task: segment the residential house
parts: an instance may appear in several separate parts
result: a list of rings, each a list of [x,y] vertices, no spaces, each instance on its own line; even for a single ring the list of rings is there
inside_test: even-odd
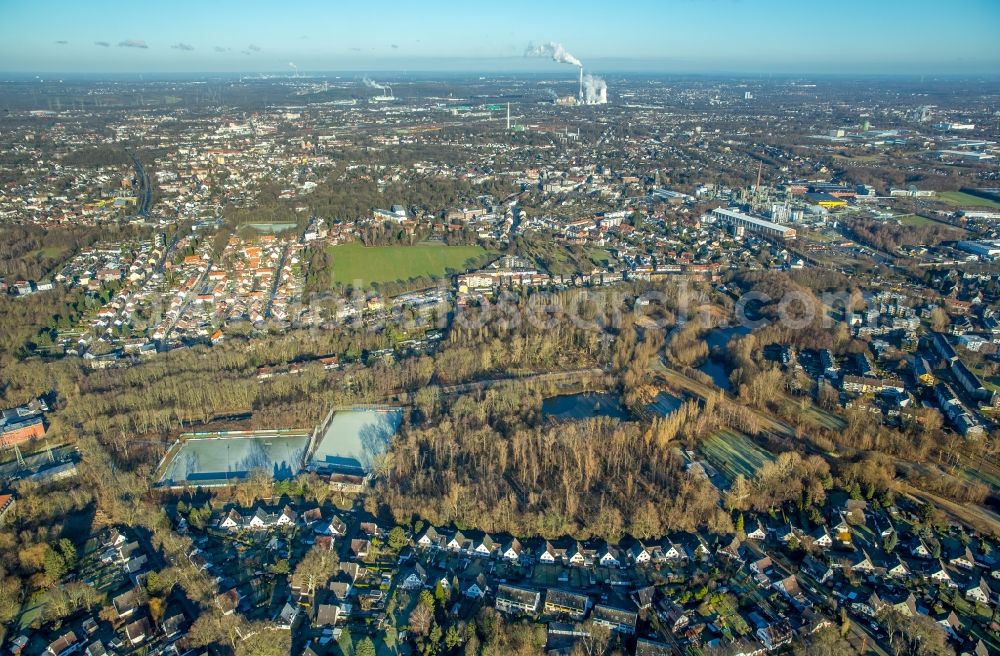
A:
[[[490,557],[499,547],[488,534],[484,534],[482,538],[476,542],[473,552],[474,555],[482,557]]]
[[[513,537],[512,539],[501,547],[501,557],[505,560],[513,562],[517,562],[520,558],[523,551],[523,547],[520,541]]]
[[[291,601],[287,601],[280,611],[275,620],[275,625],[277,629],[282,630],[292,631],[301,619],[301,611],[299,606]]]
[[[0,494],[0,526],[2,526],[7,516],[13,509],[16,503],[15,497],[11,494]]]
[[[957,640],[964,631],[962,624],[954,612],[945,610],[931,617],[943,628],[950,638]]]
[[[686,550],[681,546],[669,540],[667,540],[662,551],[663,558],[667,561],[679,561],[687,558]]]
[[[657,605],[657,614],[667,630],[676,635],[690,624],[690,618],[681,605],[668,598],[662,598]]]
[[[968,545],[964,545],[958,542],[953,548],[949,549],[948,558],[948,562],[953,566],[969,571],[975,570],[975,559],[971,549]]]
[[[366,539],[352,539],[350,547],[352,556],[357,559],[363,559],[368,557],[371,547],[371,542]]]
[[[740,551],[742,544],[737,536],[733,536],[733,538],[729,541],[720,545],[717,550],[717,554],[725,557],[736,562],[745,562],[740,553]]]
[[[984,641],[982,639],[978,639],[974,644],[969,644],[966,649],[960,652],[960,656],[990,656],[990,652]]]
[[[322,510],[317,507],[304,511],[302,514],[303,523],[307,526],[312,526],[323,519],[322,514]]]
[[[910,555],[917,558],[928,559],[932,558],[931,551],[922,538],[917,538],[910,544]]]
[[[827,582],[833,575],[833,568],[828,564],[820,560],[811,554],[807,554],[804,558],[801,564],[802,570],[822,584]]]
[[[90,643],[83,651],[84,656],[109,656],[109,653],[101,640],[97,640]]]
[[[145,616],[125,626],[125,633],[127,638],[132,645],[138,645],[153,637],[155,634],[154,630],[148,618]]]
[[[631,634],[635,632],[638,615],[636,611],[619,608],[603,604],[595,605],[591,614],[591,620],[595,623],[609,628],[620,633]]]
[[[290,506],[286,505],[278,515],[275,520],[275,525],[285,527],[293,526],[297,523],[298,515]]]
[[[775,538],[780,544],[787,544],[793,540],[798,539],[797,530],[789,524],[774,528]]]
[[[606,545],[605,547],[598,551],[597,556],[599,565],[606,567],[619,567],[621,563],[620,557],[620,552],[614,546]]]
[[[522,614],[533,615],[538,612],[541,596],[539,591],[502,583],[497,589],[495,606],[498,611],[510,614]]]
[[[117,614],[119,620],[129,619],[140,606],[140,593],[138,589],[133,588],[112,598],[112,605]]]
[[[787,620],[780,620],[758,628],[755,633],[758,639],[764,646],[766,650],[770,651],[774,650],[791,642],[792,638],[792,630]]]
[[[64,656],[75,653],[80,650],[82,644],[74,631],[70,630],[65,633],[49,644],[45,652],[45,656]]]
[[[911,573],[909,567],[898,554],[894,554],[886,564],[886,574],[891,577],[900,579],[909,577]]]
[[[996,603],[995,597],[985,579],[980,577],[968,585],[964,592],[965,599],[974,603],[978,603],[984,605],[992,605]]]
[[[544,613],[559,616],[564,616],[579,621],[583,620],[590,606],[590,599],[586,595],[566,590],[550,589],[546,591],[544,607]]]
[[[653,586],[645,586],[635,591],[631,596],[632,599],[640,610],[646,610],[652,607],[652,605],[656,596],[656,588]]]
[[[670,645],[645,638],[639,638],[636,645],[635,656],[673,656],[675,652]]]
[[[795,604],[801,606],[806,605],[807,601],[797,578],[794,574],[773,583],[772,587],[782,592]]]
[[[568,564],[576,566],[584,566],[588,564],[588,554],[580,542],[575,542],[570,548],[566,550],[564,558]]]
[[[455,552],[460,551],[468,551],[471,544],[471,540],[465,537],[465,535],[460,531],[456,531],[452,538],[446,543],[446,548],[451,551]]]
[[[424,584],[427,579],[427,573],[423,566],[418,562],[414,566],[413,570],[405,577],[400,585],[403,589],[410,590],[420,589]]]
[[[234,613],[238,607],[242,598],[236,587],[216,595],[215,602],[224,615],[229,615]]]
[[[928,573],[928,578],[933,582],[937,584],[942,584],[952,588],[957,588],[957,585],[948,573],[942,561],[938,559],[935,565],[931,567]]]
[[[466,598],[473,599],[479,599],[485,596],[488,591],[488,582],[484,574],[480,573],[475,579],[466,585],[463,594]]]
[[[555,563],[557,559],[561,557],[562,552],[558,550],[548,541],[546,541],[541,550],[538,557],[538,561],[542,563],[549,564]]]
[[[246,523],[246,526],[251,529],[257,530],[261,530],[269,528],[275,525],[276,520],[272,515],[262,508],[258,507],[250,518]]]
[[[823,549],[828,549],[833,546],[833,541],[827,528],[825,525],[821,525],[811,532],[809,536],[812,540],[812,543],[815,547]]]
[[[180,636],[186,620],[183,614],[176,613],[165,618],[161,623],[161,628],[165,637],[169,640]]]
[[[375,538],[382,537],[382,530],[375,522],[361,522],[359,525],[359,530],[370,538]]]
[[[859,548],[846,556],[845,561],[852,571],[870,574],[875,571],[875,566],[872,560],[864,549]]]
[[[440,547],[443,542],[443,537],[433,526],[429,526],[420,537],[416,541],[417,546],[425,548],[436,547]]]
[[[769,556],[765,556],[749,564],[749,569],[759,587],[764,588],[768,587],[773,583],[765,572],[773,566],[773,562]]]
[[[233,531],[238,530],[243,527],[244,521],[239,512],[234,509],[232,509],[225,513],[219,523],[219,528],[224,530]]]
[[[334,604],[319,604],[317,608],[315,624],[318,627],[335,626],[341,612],[341,606]]]
[[[335,515],[328,521],[321,521],[317,523],[315,530],[316,532],[324,535],[328,535],[336,537],[344,537],[347,533],[347,526],[339,516]]]
[[[766,531],[762,523],[757,521],[751,526],[745,527],[745,532],[747,539],[762,541],[766,538]]]

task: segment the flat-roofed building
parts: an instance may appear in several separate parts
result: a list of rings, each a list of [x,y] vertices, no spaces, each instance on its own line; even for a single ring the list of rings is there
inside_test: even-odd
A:
[[[956,244],[957,248],[986,259],[993,259],[1000,255],[1000,240],[985,240],[981,241],[961,241]]]
[[[724,208],[717,208],[711,212],[713,217],[725,224],[735,227],[740,227],[747,231],[782,240],[791,240],[796,238],[796,229],[781,225],[767,220]]]

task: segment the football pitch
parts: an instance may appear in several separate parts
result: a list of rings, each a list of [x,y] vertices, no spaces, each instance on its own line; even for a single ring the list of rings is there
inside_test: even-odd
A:
[[[334,245],[330,249],[333,265],[333,279],[335,284],[356,284],[361,287],[382,283],[408,280],[412,278],[444,276],[449,270],[465,272],[469,267],[468,261],[484,255],[487,251],[479,246],[452,246],[428,244],[420,244],[412,246],[391,246],[367,247],[357,243]]]

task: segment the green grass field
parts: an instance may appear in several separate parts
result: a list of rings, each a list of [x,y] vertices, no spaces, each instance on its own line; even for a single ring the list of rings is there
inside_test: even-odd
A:
[[[335,283],[353,284],[360,280],[362,286],[420,277],[439,277],[445,275],[447,270],[464,271],[468,268],[467,261],[481,257],[488,251],[479,246],[452,246],[425,244],[406,246],[366,247],[357,243],[349,243],[330,247],[334,270],[333,277]]]
[[[773,461],[774,457],[771,453],[759,447],[744,435],[728,429],[723,429],[702,442],[700,446],[710,463],[731,480],[738,474],[742,474],[748,479],[752,479],[758,470],[765,462]]]
[[[994,209],[1000,209],[1000,203],[961,192],[956,192],[941,192],[937,194],[937,199],[943,202],[956,207],[988,207]]]
[[[67,249],[60,247],[44,247],[31,252],[32,256],[55,259],[63,257],[67,251]]]
[[[894,217],[903,225],[920,227],[927,226],[942,225],[942,224],[931,219],[917,215],[906,215]]]

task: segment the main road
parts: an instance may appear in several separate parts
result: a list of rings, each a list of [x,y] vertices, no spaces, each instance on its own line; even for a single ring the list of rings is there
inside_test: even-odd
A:
[[[152,204],[152,188],[150,182],[149,177],[137,155],[131,148],[126,147],[125,151],[132,160],[136,175],[139,181],[140,187],[138,193],[138,197],[137,216],[147,217]]]

